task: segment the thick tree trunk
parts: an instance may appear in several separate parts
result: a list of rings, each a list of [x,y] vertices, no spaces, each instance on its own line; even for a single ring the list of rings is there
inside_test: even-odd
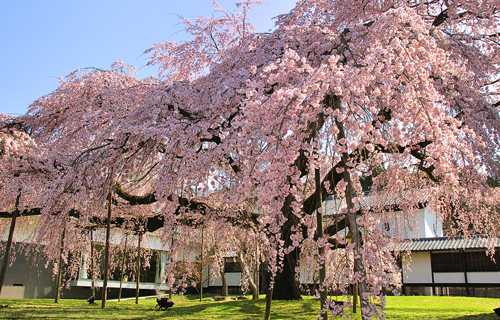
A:
[[[295,269],[298,264],[298,258],[300,253],[298,248],[295,249],[289,253],[284,255],[283,262],[283,267],[282,271],[277,273],[275,279],[272,299],[277,300],[301,300],[302,298],[300,292],[299,283],[295,276]],[[298,225],[299,222],[297,216],[293,215],[291,204],[294,196],[290,195],[286,199],[282,209],[283,214],[288,220],[283,225],[281,229],[281,238],[284,242],[284,248],[289,247],[292,243],[290,236],[292,227]]]
[[[227,296],[228,294],[228,287],[227,280],[225,272],[225,266],[223,266],[221,271],[220,272],[222,283],[222,293],[221,291],[222,296]]]
[[[243,253],[240,249],[237,254],[237,260],[239,263],[241,267],[243,273],[252,291],[253,295],[253,300],[258,300],[259,298],[259,293],[258,288],[256,284],[253,279],[247,264],[244,258]]]

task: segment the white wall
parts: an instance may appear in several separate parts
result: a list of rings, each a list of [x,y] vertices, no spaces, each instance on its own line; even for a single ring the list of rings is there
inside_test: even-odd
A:
[[[415,221],[413,219],[405,217],[405,215],[400,212],[395,212],[401,216],[396,216],[395,220],[398,225],[398,228],[400,228],[402,237],[407,239],[441,237],[443,236],[442,225],[441,221],[438,220],[431,207],[426,206],[426,207],[415,211],[414,215]],[[396,235],[391,226],[391,231],[387,234],[391,237]]]
[[[226,278],[228,286],[239,286],[243,284],[245,282],[243,274],[240,272],[230,272],[232,273],[227,272],[226,274]],[[212,286],[222,286],[222,280],[220,276],[215,277],[217,278],[212,277],[211,276],[209,285]],[[208,283],[205,284],[208,285]]]
[[[434,273],[434,281],[436,284],[443,283],[459,283],[464,284],[465,282],[464,273],[462,272],[448,272],[444,273]]]
[[[426,206],[423,213],[423,228],[420,229],[420,238],[443,237],[442,222],[438,220],[431,207]]]
[[[403,283],[432,283],[431,267],[430,252],[412,252],[410,262],[406,256],[403,260],[404,262],[403,273]],[[410,269],[404,267],[409,265]]]
[[[468,283],[500,283],[500,272],[467,272],[467,277]]]

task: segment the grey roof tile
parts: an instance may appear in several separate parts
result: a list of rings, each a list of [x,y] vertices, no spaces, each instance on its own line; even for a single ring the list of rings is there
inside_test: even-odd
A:
[[[474,235],[476,236],[464,237],[460,236],[448,237],[423,238],[406,241],[396,246],[395,250],[400,251],[427,251],[448,250],[471,249],[484,249],[492,247],[500,247],[500,239],[497,237],[490,237],[483,235]]]

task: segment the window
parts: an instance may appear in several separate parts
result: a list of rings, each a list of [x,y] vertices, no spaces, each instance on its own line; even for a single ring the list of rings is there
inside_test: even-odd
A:
[[[390,231],[390,226],[389,222],[385,222],[384,225],[384,230],[386,231]]]

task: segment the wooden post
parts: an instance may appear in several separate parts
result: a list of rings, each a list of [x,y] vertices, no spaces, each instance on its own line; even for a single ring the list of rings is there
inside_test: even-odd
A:
[[[109,264],[109,246],[110,232],[110,228],[112,200],[112,193],[110,192],[108,196],[108,212],[106,228],[105,254],[104,269],[103,276],[102,301],[101,308],[105,308],[106,304],[107,294],[108,274]]]
[[[123,258],[122,256],[121,271],[120,286],[119,291],[118,302],[122,301],[121,300],[122,287],[124,276],[124,271],[126,255],[127,243],[128,238],[128,234],[126,234],[124,249]]]
[[[19,213],[19,209],[18,209],[20,197],[21,195],[21,191],[19,191],[19,193],[17,197],[16,198],[15,205],[15,209],[12,216],[11,222],[8,239],[1,270],[0,273],[0,294],[2,289],[8,264],[9,256],[12,245],[14,232],[16,223],[16,219]]]
[[[60,250],[58,260],[58,271],[56,280],[55,297],[55,303],[58,303],[60,299],[61,286],[62,274],[62,267],[63,261],[62,257],[64,252],[64,246],[65,230],[65,226],[63,226],[63,230],[61,235],[60,246]]]
[[[138,234],[138,246],[137,250],[136,267],[136,296],[135,303],[138,304],[139,298],[139,293],[140,275],[140,266],[141,258],[140,260],[141,246],[141,241],[142,235],[140,231]]]

